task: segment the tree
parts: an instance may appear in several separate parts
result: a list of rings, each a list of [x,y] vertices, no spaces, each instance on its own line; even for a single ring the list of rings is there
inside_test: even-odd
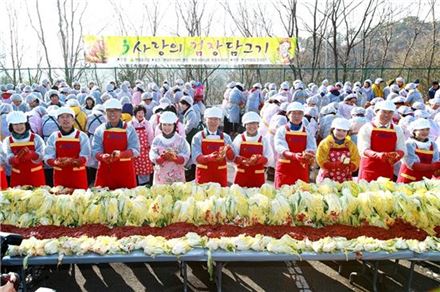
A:
[[[62,50],[62,54],[64,65],[64,69],[65,79],[68,84],[70,84],[80,76],[83,70],[82,68],[78,69],[78,65],[80,64],[81,54],[83,50],[82,45],[82,35],[83,29],[82,20],[87,7],[87,2],[79,1],[74,4],[74,0],[57,0],[58,22],[58,30],[60,43]]]

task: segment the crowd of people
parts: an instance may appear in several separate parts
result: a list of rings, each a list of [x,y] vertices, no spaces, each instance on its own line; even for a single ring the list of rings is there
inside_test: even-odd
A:
[[[420,91],[418,79],[407,84],[401,76],[387,83],[382,79],[330,84],[328,80],[306,85],[301,81],[262,84],[257,83],[248,89],[240,82],[227,83],[221,106],[205,105],[205,88],[201,82],[177,80],[172,84],[166,80],[160,85],[153,82],[136,81],[133,86],[127,80],[118,85],[112,81],[105,85],[103,91],[93,80],[86,85],[75,81],[70,87],[64,80],[56,80],[53,85],[47,79],[33,85],[11,84],[1,85],[0,118],[1,149],[0,154],[0,187],[51,185],[83,190],[91,186],[116,188],[190,181],[194,180],[199,183],[216,182],[226,187],[228,179],[228,162],[235,165],[234,183],[247,187],[259,187],[270,178],[278,188],[285,184],[293,184],[298,180],[319,182],[327,178],[339,182],[354,179],[376,180],[380,176],[406,183],[428,178],[440,178],[440,96],[439,83],[435,80],[427,92]],[[315,178],[314,169],[319,170]]]

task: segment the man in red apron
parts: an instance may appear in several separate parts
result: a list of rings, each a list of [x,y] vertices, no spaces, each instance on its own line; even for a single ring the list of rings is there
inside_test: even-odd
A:
[[[287,125],[280,127],[276,132],[274,139],[274,143],[276,154],[275,187],[278,188],[285,184],[290,185],[294,184],[299,179],[308,183],[309,179],[309,168],[315,159],[316,145],[316,140],[314,136],[310,134],[303,124],[304,111],[305,111],[304,105],[298,102],[291,102],[287,108],[287,117],[289,121]]]
[[[45,184],[45,178],[42,161],[44,148],[44,142],[41,137],[32,133],[26,115],[22,112],[18,111],[14,111],[8,114],[7,119],[11,135],[4,140],[4,148],[6,155],[6,161],[11,165],[11,174],[10,187],[29,185],[36,187],[41,186]]]
[[[437,145],[429,139],[429,134],[431,126],[430,121],[420,118],[410,124],[411,136],[406,142],[407,154],[402,160],[402,161],[397,182],[409,183],[421,180],[425,177],[428,178],[437,177],[440,173],[440,164],[439,151]]]
[[[235,155],[232,146],[232,142],[230,136],[218,130],[218,129],[223,118],[223,110],[217,107],[207,108],[204,115],[206,119],[207,129],[198,132],[192,139],[192,156],[196,163],[196,182],[201,183],[216,182],[225,188],[227,185],[227,160],[232,161]]]
[[[235,138],[233,142],[235,153],[238,153],[234,160],[237,166],[236,170],[236,174],[234,182],[242,187],[261,187],[265,182],[265,166],[267,163],[269,158],[273,157],[272,149],[267,139],[261,135],[258,131],[259,124],[261,120],[260,116],[255,112],[248,112],[242,116],[242,122],[246,129],[246,131]]]
[[[61,107],[57,112],[57,121],[61,130],[52,133],[47,142],[47,146],[45,152],[45,159],[50,166],[53,167],[53,178],[54,186],[62,186],[75,189],[87,189],[88,185],[86,163],[90,156],[90,143],[88,135],[74,128],[75,116],[75,112],[69,107]]]
[[[382,101],[375,104],[375,117],[372,122],[364,125],[360,128],[358,136],[358,148],[361,158],[359,173],[359,179],[364,179],[367,181],[373,181],[380,177],[388,178],[392,180],[394,175],[393,171],[394,165],[406,154],[406,149],[403,131],[399,126],[392,124],[392,120],[396,107],[392,101]]]
[[[98,160],[98,165],[95,186],[106,187],[111,189],[124,188],[133,188],[137,186],[136,181],[136,177],[134,163],[134,158],[138,156],[140,151],[139,140],[134,128],[121,120],[122,110],[122,105],[119,100],[112,98],[103,103],[106,111],[107,123],[101,125],[96,129],[92,145],[92,156]]]

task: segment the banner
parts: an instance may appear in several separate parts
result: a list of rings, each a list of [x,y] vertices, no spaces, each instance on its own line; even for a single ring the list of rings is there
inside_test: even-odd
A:
[[[102,63],[149,64],[226,64],[230,65],[243,64],[289,64],[293,59],[296,46],[296,38],[266,37],[254,37],[250,38],[240,37],[163,37],[103,36],[87,35],[83,37],[86,63]]]

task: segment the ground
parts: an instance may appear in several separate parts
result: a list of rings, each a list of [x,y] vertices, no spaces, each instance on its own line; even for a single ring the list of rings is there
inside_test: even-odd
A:
[[[353,278],[353,285],[349,281],[349,274],[354,271],[362,273],[362,263],[354,262],[342,262],[341,274],[338,273],[338,262],[309,262],[231,263],[226,265],[223,274],[223,291],[371,291],[371,275],[367,274],[368,279],[358,275]],[[183,281],[179,274],[177,263],[140,264],[114,264],[62,266],[46,268],[43,272],[39,280],[30,291],[34,291],[36,287],[48,287],[61,291],[182,291]],[[396,264],[392,261],[385,261],[380,263],[379,291],[403,291],[407,282],[409,271],[409,264],[406,260]],[[412,285],[413,291],[426,291],[440,286],[440,266],[432,263],[425,262],[416,266],[416,271]],[[216,291],[215,282],[210,280],[205,263],[190,263],[188,271],[189,291]]]

